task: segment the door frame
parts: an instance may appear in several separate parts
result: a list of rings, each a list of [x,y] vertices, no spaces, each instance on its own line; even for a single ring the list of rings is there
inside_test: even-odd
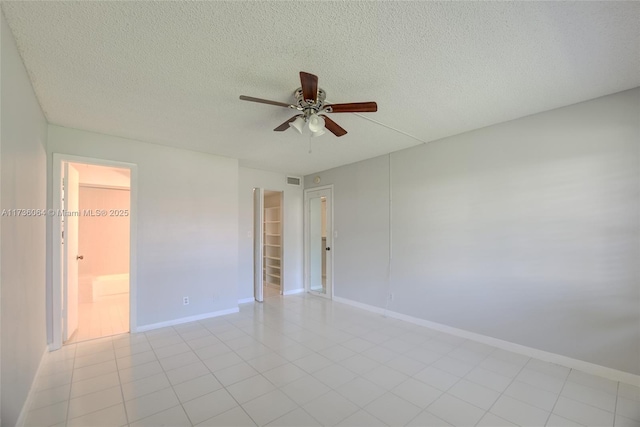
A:
[[[322,296],[328,298],[333,299],[335,294],[334,267],[335,240],[334,225],[334,188],[333,184],[309,188],[304,190],[304,217],[303,221],[304,227],[304,289],[306,293],[310,293],[310,229],[309,206],[309,194],[322,190],[330,190],[330,210],[326,213],[329,218],[330,215],[331,229],[330,231],[331,235],[331,249],[327,255],[327,262],[330,262],[331,267],[330,271],[331,289],[330,295],[326,294],[312,293],[314,295]]]
[[[254,300],[257,302],[264,302],[264,295],[263,265],[264,251],[264,189],[256,186],[253,190],[253,270]]]
[[[69,162],[121,168],[130,170],[130,248],[129,271],[129,332],[134,334],[137,330],[137,224],[138,175],[137,164],[118,161],[58,153],[53,153],[52,173],[50,177],[52,184],[52,206],[53,212],[62,212],[62,195],[63,163]],[[50,351],[56,350],[62,347],[63,343],[62,337],[63,327],[62,309],[63,305],[62,300],[63,294],[62,241],[61,234],[62,230],[61,217],[56,215],[51,215],[52,226],[51,231],[52,250],[51,255],[52,310],[49,320],[52,326],[52,341],[49,346]]]
[[[79,242],[79,217],[69,216],[64,219],[64,225],[69,227],[64,228],[63,234],[66,231],[66,244],[61,245],[62,263],[62,283],[67,285],[62,287],[62,303],[64,315],[62,317],[62,340],[68,340],[77,332],[79,316],[79,303],[77,302],[79,298],[79,267],[78,258],[79,250],[78,246]],[[64,183],[65,195],[62,205],[65,211],[70,210],[72,204],[70,199],[74,199],[74,206],[79,212],[79,170],[71,162],[63,162],[64,170],[61,177],[67,181]],[[74,289],[76,304],[72,311],[69,303],[70,288],[69,284],[71,272],[69,268],[70,258],[74,252],[70,252],[71,241],[71,229],[74,229],[75,239],[74,246],[76,258],[74,264],[76,270],[73,275],[75,278],[75,291]],[[72,197],[72,192],[66,189],[72,187],[78,190]],[[72,228],[70,225],[72,220],[76,223]],[[74,326],[73,331],[70,331],[70,323]],[[74,322],[69,322],[71,317],[75,317]],[[64,310],[64,305],[68,306],[65,313]],[[64,217],[59,217],[62,224]],[[71,175],[74,175],[73,180]]]

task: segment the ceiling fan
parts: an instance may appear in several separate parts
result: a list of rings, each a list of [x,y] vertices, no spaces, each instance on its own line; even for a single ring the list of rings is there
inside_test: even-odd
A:
[[[325,128],[338,137],[345,135],[346,131],[326,115],[326,113],[344,113],[377,112],[377,102],[367,102],[332,104],[325,104],[326,92],[318,86],[318,77],[310,73],[300,72],[301,87],[294,92],[296,104],[290,104],[241,95],[240,99],[242,100],[279,106],[296,110],[300,112],[273,130],[279,132],[287,130],[291,127],[302,133],[306,123],[314,136],[319,136],[325,133]]]

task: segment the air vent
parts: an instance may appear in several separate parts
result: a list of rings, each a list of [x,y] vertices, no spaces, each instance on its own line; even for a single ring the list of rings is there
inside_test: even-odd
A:
[[[287,179],[287,184],[298,186],[300,186],[301,182],[301,178],[297,177],[288,176]]]

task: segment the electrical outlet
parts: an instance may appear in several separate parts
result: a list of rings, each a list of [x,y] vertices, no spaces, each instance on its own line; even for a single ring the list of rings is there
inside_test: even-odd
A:
[[[394,293],[389,293],[389,301],[394,301]]]
[[[185,297],[183,297],[183,305],[189,305],[189,297],[187,296]]]

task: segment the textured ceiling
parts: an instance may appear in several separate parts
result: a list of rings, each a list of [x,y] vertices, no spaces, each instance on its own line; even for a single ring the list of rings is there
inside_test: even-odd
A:
[[[379,111],[367,115],[384,124],[427,141],[640,86],[640,2],[127,2],[2,2],[2,8],[13,32],[46,117],[50,123],[238,158],[242,165],[297,174],[310,173],[416,145],[418,140],[351,114],[335,114],[331,117],[350,132],[340,139],[329,134],[314,139],[289,131],[277,133],[271,130],[293,114],[289,109],[238,101],[239,94],[290,102],[301,70],[317,74],[330,102],[378,101]]]

